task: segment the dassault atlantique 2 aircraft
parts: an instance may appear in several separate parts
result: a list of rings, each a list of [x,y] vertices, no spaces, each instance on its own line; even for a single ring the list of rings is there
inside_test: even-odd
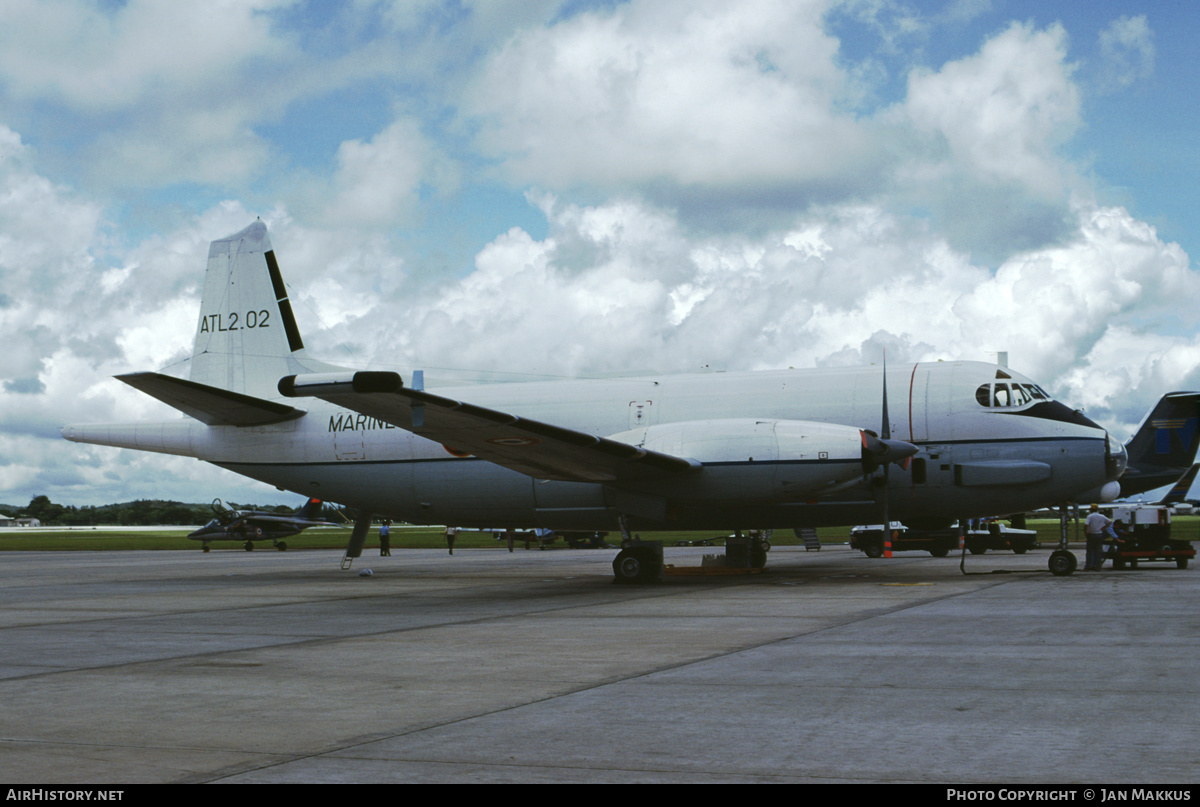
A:
[[[277,487],[353,507],[361,513],[346,557],[357,557],[373,515],[414,523],[514,529],[621,530],[627,544],[613,564],[619,578],[654,579],[654,555],[629,539],[631,530],[768,529],[900,521],[912,527],[946,526],[956,519],[1019,512],[1073,500],[1085,490],[1106,501],[1118,497],[1126,448],[1082,414],[1052,399],[1039,385],[1001,365],[957,361],[855,368],[714,373],[426,388],[423,372],[355,371],[314,360],[305,349],[264,223],[256,222],[237,234],[212,242],[188,381],[148,371],[118,378],[179,410],[187,417],[157,422],[65,426],[68,440],[194,457]]]

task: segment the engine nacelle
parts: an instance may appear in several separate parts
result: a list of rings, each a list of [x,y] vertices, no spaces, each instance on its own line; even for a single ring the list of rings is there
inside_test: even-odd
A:
[[[643,487],[675,499],[786,501],[802,500],[860,480],[871,466],[866,461],[869,441],[874,446],[880,442],[858,428],[812,421],[747,419],[691,421],[650,426],[612,435],[611,439],[679,457],[694,459],[703,464],[703,473],[691,477],[651,482]]]

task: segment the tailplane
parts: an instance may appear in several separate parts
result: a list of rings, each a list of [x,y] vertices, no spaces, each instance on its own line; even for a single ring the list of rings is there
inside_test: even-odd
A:
[[[1200,463],[1194,463],[1189,469],[1174,485],[1158,504],[1163,505],[1173,505],[1183,503],[1200,469]]]

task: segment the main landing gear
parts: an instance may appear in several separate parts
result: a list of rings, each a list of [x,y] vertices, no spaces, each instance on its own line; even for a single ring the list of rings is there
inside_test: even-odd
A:
[[[623,537],[622,549],[613,562],[614,582],[625,584],[642,584],[660,581],[665,573],[670,575],[693,574],[732,574],[751,573],[765,567],[770,544],[770,531],[751,530],[749,536],[743,536],[739,529],[734,536],[726,538],[726,552],[712,564],[707,563],[711,556],[706,556],[704,566],[693,569],[667,568],[664,563],[662,541],[644,541],[630,535],[624,517],[620,517],[620,524]]]
[[[620,550],[612,562],[613,582],[622,582],[627,585],[636,582],[654,582],[662,579],[662,540],[644,540],[632,537],[629,531],[629,524],[624,515],[619,515],[616,520],[620,526]]]
[[[663,570],[662,542],[643,542],[639,541],[622,549],[613,562],[614,582],[626,584],[655,582],[661,579]]]
[[[274,547],[277,551],[287,551],[287,542],[280,540],[272,542]],[[253,542],[249,540],[244,542],[243,547],[245,551],[250,552],[254,551],[255,547]],[[209,552],[209,548],[206,543],[201,549],[205,552]]]
[[[618,517],[622,540],[622,549],[613,561],[614,582],[623,584],[648,583],[661,580],[663,572],[663,550],[661,541],[650,541],[644,542],[639,538],[634,538],[629,531],[626,517],[622,515]]]

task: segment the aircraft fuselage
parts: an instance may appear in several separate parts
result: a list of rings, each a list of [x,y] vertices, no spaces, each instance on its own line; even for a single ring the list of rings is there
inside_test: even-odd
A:
[[[883,474],[860,475],[830,495],[797,498],[788,494],[790,478],[800,472],[798,463],[772,455],[770,438],[731,441],[727,455],[693,475],[645,482],[633,489],[596,483],[540,480],[470,456],[380,420],[310,399],[312,406],[300,419],[258,427],[208,426],[193,420],[137,425],[136,447],[190,455],[276,486],[409,522],[464,526],[593,530],[616,529],[618,510],[638,529],[781,528],[843,524],[868,520],[876,510]],[[888,477],[891,518],[913,524],[945,522],[959,517],[1014,512],[1056,504],[1087,488],[1100,487],[1114,479],[1113,444],[1102,429],[1061,404],[1037,395],[1039,388],[1006,368],[975,362],[937,362],[888,368],[890,434],[920,448],[906,467],[893,466]],[[881,427],[883,370],[867,367],[500,384],[436,389],[437,393],[603,437],[671,423],[812,421],[877,430]],[[998,406],[995,392],[978,392],[989,384],[1004,385],[1006,396]],[[112,444],[130,445],[130,434]]]

